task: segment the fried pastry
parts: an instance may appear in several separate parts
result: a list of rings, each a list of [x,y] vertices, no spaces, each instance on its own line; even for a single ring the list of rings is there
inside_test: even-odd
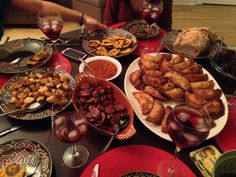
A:
[[[166,121],[168,117],[169,117],[172,110],[172,107],[168,106],[165,108],[165,115],[162,121],[161,126],[161,131],[165,133],[167,133],[167,128]]]
[[[141,90],[142,88],[142,84],[143,86],[142,81],[142,71],[141,70],[137,70],[133,72],[130,74],[130,75],[129,79],[132,84],[136,89]]]
[[[173,71],[173,67],[172,66],[167,60],[163,60],[163,62],[161,64],[160,70],[162,73],[166,73],[170,71]]]
[[[184,90],[180,88],[176,88],[166,91],[164,91],[164,94],[169,98],[172,100],[179,102],[184,101]]]
[[[209,81],[204,81],[194,82],[190,83],[191,88],[192,90],[197,89],[212,89],[214,86],[214,84],[213,80],[207,80]]]
[[[151,111],[148,115],[145,120],[149,122],[151,122],[157,125],[160,125],[163,119],[165,114],[165,110],[164,105],[160,102],[156,100],[155,99],[153,107]]]
[[[144,55],[142,56],[141,56],[139,61],[139,65],[142,70],[159,70],[160,66],[160,63],[156,62],[156,57],[149,55]]]
[[[165,77],[166,77],[172,82],[178,86],[179,87],[187,91],[190,90],[190,86],[189,81],[180,74],[177,72],[171,71],[167,73],[166,72]]]
[[[166,91],[171,90],[175,88],[175,84],[171,82],[167,82],[167,83],[157,89],[162,93],[164,93]]]
[[[143,75],[142,79],[145,85],[148,85],[154,87],[159,87],[166,83],[167,81],[167,79],[166,78],[158,77],[152,77],[147,75]]]
[[[208,103],[208,101],[202,97],[198,96],[198,95],[187,92],[185,92],[185,100],[187,105],[196,109],[201,109],[204,105]]]
[[[145,86],[143,90],[144,92],[159,100],[164,101],[166,101],[168,99],[162,95],[157,89],[151,86]]]
[[[153,77],[162,77],[163,76],[162,72],[161,72],[157,70],[144,70],[143,73],[148,76]]]
[[[142,114],[145,115],[149,114],[150,113],[152,109],[154,104],[154,100],[153,97],[143,92],[133,92],[133,96],[135,97],[139,104],[142,111]]]
[[[178,54],[178,55],[172,58],[169,62],[169,63],[173,65],[176,64],[181,63],[185,61],[184,55],[180,54]]]
[[[193,93],[208,100],[213,99],[219,98],[222,94],[222,91],[219,89],[193,89]]]
[[[189,73],[198,74],[202,74],[203,72],[201,65],[200,65],[196,63],[195,63],[189,67],[184,69],[185,70],[178,71],[182,74],[191,74]]]
[[[180,72],[185,69],[193,65],[194,64],[194,60],[192,58],[188,58],[190,59],[186,60],[183,62],[176,64],[172,65],[173,69],[178,72]]]
[[[223,103],[221,99],[214,99],[214,100],[208,103],[203,106],[203,110],[208,112],[209,115],[214,119],[216,119],[222,116],[223,114],[224,116],[224,107]]]
[[[183,75],[189,82],[193,82],[206,81],[208,80],[208,75],[206,74],[193,74],[192,73]]]

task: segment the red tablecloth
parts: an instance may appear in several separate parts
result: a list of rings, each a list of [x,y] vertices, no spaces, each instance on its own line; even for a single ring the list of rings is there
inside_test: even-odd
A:
[[[68,59],[63,56],[62,54],[57,55],[59,56],[59,61],[63,64],[60,67],[60,69],[67,71],[69,73],[71,73],[71,65]],[[5,74],[0,74],[0,90],[2,87],[13,75]],[[46,67],[51,67],[53,66],[53,62],[54,64],[57,60],[58,59],[54,56],[56,55],[53,55],[49,62],[44,65]]]
[[[160,34],[157,35],[157,36],[149,38],[148,40],[146,39],[139,39],[138,38],[139,42],[137,49],[133,52],[133,54],[138,55],[140,55],[141,54],[143,50],[145,45],[147,44],[149,46],[154,50],[150,51],[149,52],[149,53],[153,53],[156,52],[158,47],[159,47],[161,39],[165,37],[167,33],[161,28],[160,29]],[[120,22],[116,24],[110,26],[110,28],[119,28],[123,26],[126,22]],[[160,47],[160,51],[164,49],[165,49],[165,45],[162,45],[161,49]]]
[[[94,166],[98,163],[100,167],[99,168],[99,177],[119,177],[123,174],[130,172],[137,171],[143,171],[150,172],[155,174],[156,172],[158,163],[164,160],[173,158],[173,155],[154,147],[141,145],[131,145],[127,146],[123,146],[109,151],[101,155],[88,165],[88,166],[83,172],[80,177],[91,177]],[[185,172],[185,177],[190,177],[195,176],[191,170],[182,162],[178,159],[178,164],[179,162]]]
[[[215,138],[217,143],[221,148],[224,151],[228,151],[234,149],[236,149],[236,106],[229,106],[229,115],[228,120],[225,127],[224,128]],[[234,102],[236,105],[236,98],[232,99],[229,99],[230,102]]]

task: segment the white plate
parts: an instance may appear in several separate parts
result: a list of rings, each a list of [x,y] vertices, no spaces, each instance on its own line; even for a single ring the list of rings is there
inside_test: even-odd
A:
[[[110,81],[108,80],[112,80],[119,76],[122,70],[122,67],[120,63],[117,59],[107,56],[95,56],[93,57],[92,57],[85,59],[86,64],[87,63],[98,60],[102,60],[109,61],[116,65],[117,69],[117,71],[116,75],[113,76],[113,77],[106,79],[106,80]],[[82,62],[79,67],[79,72],[83,72],[84,70],[85,65]]]
[[[125,75],[124,86],[125,92],[135,112],[137,116],[140,120],[147,128],[160,137],[169,141],[172,141],[168,134],[161,131],[161,126],[158,126],[145,120],[146,115],[145,117],[142,113],[138,102],[134,97],[132,93],[133,92],[138,91],[132,84],[129,79],[130,74],[136,70],[140,69],[138,64],[139,58],[138,58],[132,62],[128,68]],[[224,94],[222,94],[221,99],[225,107],[225,114],[221,117],[215,120],[216,126],[212,128],[209,135],[207,139],[209,139],[215,136],[222,131],[222,130],[226,124],[228,117],[228,106],[226,98]],[[207,74],[209,79],[214,81],[215,88],[220,88],[220,87],[216,81],[208,71],[203,68],[203,72]],[[169,102],[163,102],[165,107],[166,106],[168,105],[173,107],[175,106],[177,102],[171,101],[167,101]],[[177,55],[173,54],[172,54],[173,57]],[[154,53],[150,55],[154,55],[157,53]]]

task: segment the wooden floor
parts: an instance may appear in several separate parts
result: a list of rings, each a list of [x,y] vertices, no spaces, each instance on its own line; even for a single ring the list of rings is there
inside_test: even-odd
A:
[[[236,6],[211,5],[173,5],[173,29],[183,29],[191,27],[196,27],[203,26],[208,27],[216,31],[219,36],[223,36],[224,40],[227,45],[236,45]],[[44,35],[37,29],[17,29],[5,29],[5,36],[11,36],[11,39],[26,37],[30,36],[36,38]],[[63,32],[65,32],[79,28],[78,24],[70,23],[66,23],[63,28]]]

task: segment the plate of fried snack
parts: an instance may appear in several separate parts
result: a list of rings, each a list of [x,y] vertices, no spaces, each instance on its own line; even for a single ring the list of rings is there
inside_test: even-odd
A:
[[[132,104],[134,110],[137,116],[144,125],[155,134],[167,140],[171,141],[171,140],[167,133],[166,126],[166,120],[170,113],[173,107],[179,104],[185,104],[196,109],[200,110],[202,114],[208,114],[213,118],[212,127],[208,139],[217,135],[224,127],[228,118],[228,107],[226,98],[217,82],[211,75],[211,74],[200,65],[195,62],[192,58],[186,58],[182,55],[177,55],[169,53],[161,53],[157,56],[154,52],[153,54],[147,54],[140,57],[133,61],[128,68],[125,77],[124,84],[125,92],[129,100]]]
[[[129,32],[138,38],[147,38],[148,32],[148,27],[147,23],[143,20],[134,20],[129,22],[128,22],[123,26],[125,30]],[[155,22],[154,24],[150,26],[150,33],[148,37],[152,37],[157,36],[160,32],[160,28]]]
[[[35,120],[45,118],[51,116],[51,106],[56,103],[61,108],[57,111],[61,111],[67,107],[71,102],[72,91],[75,82],[73,77],[69,74],[63,70],[55,69],[47,67],[42,67],[44,68],[40,68],[13,76],[3,87],[0,92],[0,106],[3,112],[8,112],[20,109],[21,110],[14,113],[8,114],[13,118],[25,120]],[[24,110],[34,103],[43,103],[43,107],[33,112],[28,113]]]
[[[177,54],[180,53],[184,54],[186,56],[190,56],[198,59],[203,58],[208,58],[215,55],[216,54],[220,51],[220,42],[217,38],[217,34],[215,32],[208,28],[204,27],[193,27],[191,28],[185,29],[181,31],[172,31],[168,33],[164,41],[164,45],[165,44],[167,49],[172,52]]]
[[[0,145],[0,176],[3,177],[26,177],[27,170],[26,166],[28,162],[32,157],[37,155],[39,157],[40,161],[33,175],[30,176],[34,177],[39,176],[50,177],[52,172],[52,159],[50,154],[47,148],[39,142],[35,141],[36,140],[24,139],[15,139],[4,143]]]
[[[116,58],[121,57],[127,55],[131,53],[136,49],[138,42],[135,36],[127,31],[119,29],[114,29],[108,28],[104,30],[99,30],[91,33],[89,34],[83,39],[82,44],[83,49],[87,52],[92,55],[99,56],[110,56]]]
[[[25,39],[18,39],[10,41],[5,44],[0,46],[0,72],[3,73],[19,73],[32,70],[37,68],[43,65],[49,61],[52,55],[53,51],[52,46],[47,43],[41,40],[28,38],[23,38]]]

